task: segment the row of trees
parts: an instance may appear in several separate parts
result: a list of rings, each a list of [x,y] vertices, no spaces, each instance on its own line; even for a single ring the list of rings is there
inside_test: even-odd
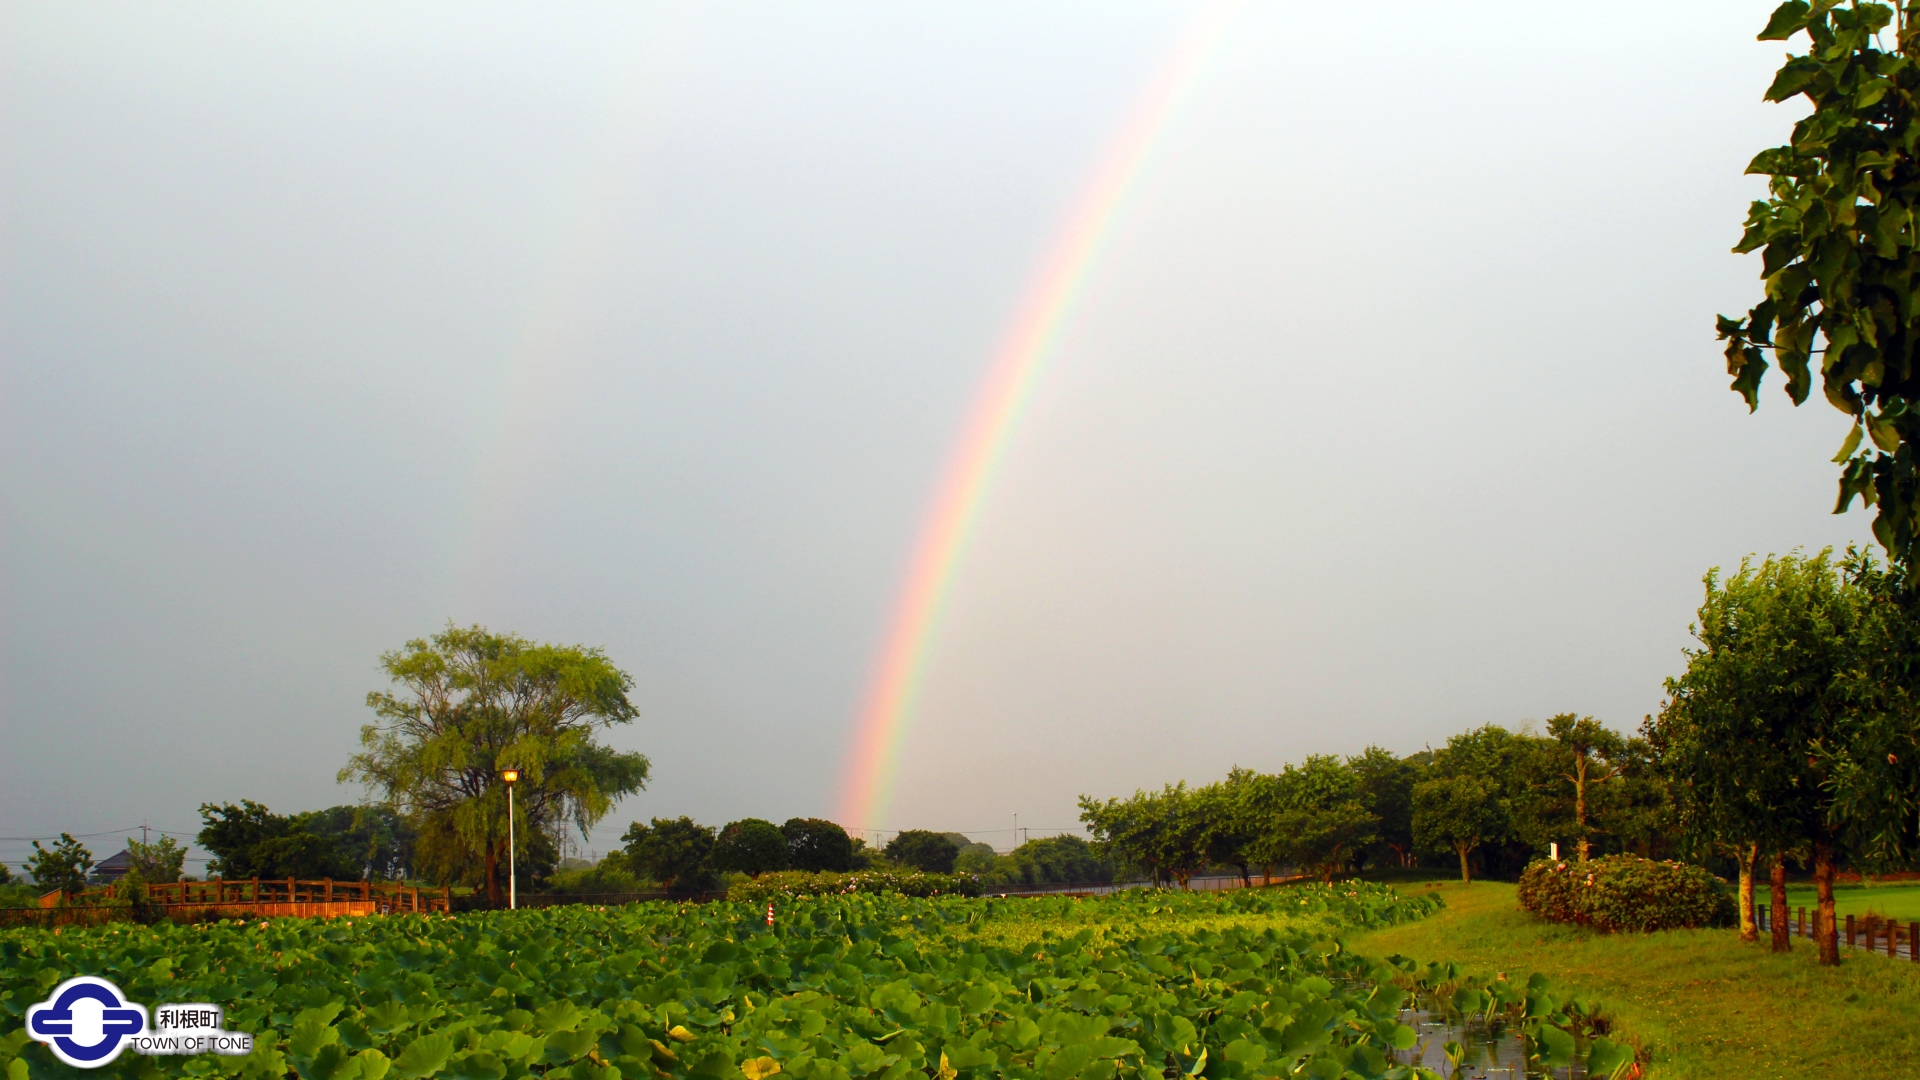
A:
[[[899,831],[883,848],[870,848],[863,839],[850,837],[838,824],[820,819],[791,819],[779,827],[760,819],[743,819],[715,829],[683,817],[632,824],[622,839],[623,847],[577,881],[584,892],[619,881],[609,875],[623,872],[636,882],[651,881],[669,889],[696,890],[714,887],[720,874],[735,873],[752,876],[782,870],[835,871],[890,869],[972,874],[988,885],[1105,881],[1113,879],[1114,865],[1081,838],[1064,836],[1030,840],[1004,856],[962,834],[914,830]]]
[[[863,841],[853,838],[839,825],[822,819],[794,818],[779,826],[758,818],[741,819],[718,829],[696,823],[688,816],[654,819],[648,824],[633,822],[622,837],[622,848],[601,861],[600,872],[623,870],[637,879],[651,880],[668,889],[697,890],[713,887],[719,873],[742,873],[753,876],[772,871],[793,870],[844,872],[866,866],[872,857]]]
[[[1105,852],[1162,880],[1181,883],[1206,867],[1234,867],[1249,881],[1255,869],[1268,878],[1276,866],[1305,868],[1329,880],[1339,872],[1371,866],[1412,866],[1422,854],[1442,854],[1457,862],[1463,881],[1470,879],[1474,862],[1510,871],[1561,842],[1581,858],[1600,848],[1651,853],[1664,848],[1671,807],[1645,740],[1624,737],[1590,718],[1565,713],[1548,720],[1544,734],[1489,725],[1456,735],[1444,747],[1403,757],[1376,746],[1349,758],[1318,754],[1273,774],[1235,767],[1224,780],[1194,788],[1181,783],[1104,801],[1082,796],[1081,818]]]

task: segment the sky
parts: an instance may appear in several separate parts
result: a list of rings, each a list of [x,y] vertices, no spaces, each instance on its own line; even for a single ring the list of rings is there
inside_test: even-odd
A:
[[[1577,712],[1632,731],[1680,669],[1703,573],[1748,555],[1868,541],[1867,515],[1830,516],[1844,417],[1818,401],[1796,411],[1773,382],[1755,415],[1728,388],[1712,321],[1758,300],[1757,260],[1728,253],[1761,182],[1741,171],[1802,113],[1759,100],[1785,49],[1753,40],[1772,2],[1703,4],[871,3],[0,5],[0,860],[18,864],[30,838],[73,831],[104,857],[138,824],[191,837],[200,803],[253,799],[284,813],[361,800],[334,777],[356,746],[383,653],[453,622],[599,648],[632,676],[640,718],[604,741],[650,755],[655,774],[583,843],[603,851],[633,819],[832,816],[922,535],[993,363],[1098,175],[1196,26],[1218,25],[1128,175],[954,561],[882,816],[850,827],[951,829],[990,843],[1078,828],[1076,801],[1378,745],[1409,754],[1469,727]]]

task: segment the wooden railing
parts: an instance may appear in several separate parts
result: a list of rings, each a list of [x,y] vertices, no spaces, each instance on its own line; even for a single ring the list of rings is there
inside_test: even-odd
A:
[[[1836,918],[1835,936],[1838,945],[1870,952],[1883,952],[1887,957],[1902,958],[1920,964],[1920,922],[1910,921],[1904,924],[1874,914],[1859,918],[1854,914],[1847,914]],[[1787,908],[1785,920],[1789,936],[1814,938],[1818,913],[1805,907]],[[1755,904],[1755,920],[1759,931],[1763,936],[1770,933],[1772,913],[1768,904]]]
[[[399,883],[356,881],[281,879],[216,879],[150,884],[146,887],[148,903],[167,908],[255,908],[263,914],[382,914],[444,912],[450,909],[451,893],[445,885],[437,892]],[[117,884],[83,892],[68,900],[69,905],[113,904],[123,888]],[[40,900],[42,907],[58,906],[62,894],[52,893]]]

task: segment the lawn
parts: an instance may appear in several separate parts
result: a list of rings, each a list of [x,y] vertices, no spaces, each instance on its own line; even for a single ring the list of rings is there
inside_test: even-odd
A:
[[[1565,988],[1601,1001],[1622,1036],[1649,1051],[1655,1080],[1764,1077],[1920,1075],[1920,965],[1869,955],[1845,955],[1839,969],[1819,969],[1806,942],[1797,940],[1792,954],[1771,955],[1765,942],[1744,945],[1732,930],[1666,932],[1646,935],[1602,935],[1538,920],[1518,909],[1513,885],[1492,882],[1401,887],[1408,893],[1435,892],[1447,902],[1447,910],[1424,920],[1351,935],[1348,947],[1371,956],[1401,954],[1422,961],[1450,959],[1476,971],[1543,972]]]

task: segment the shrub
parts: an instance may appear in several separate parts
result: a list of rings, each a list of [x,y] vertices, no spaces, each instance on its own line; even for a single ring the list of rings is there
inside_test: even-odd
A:
[[[1603,932],[1637,931],[1726,926],[1733,922],[1737,911],[1726,883],[1698,866],[1671,861],[1658,862],[1625,853],[1581,863],[1537,859],[1522,873],[1518,893],[1521,906],[1539,918],[1590,926]]]
[[[979,882],[970,875],[878,870],[846,873],[794,871],[766,873],[753,880],[734,885],[728,892],[728,900],[758,903],[830,895],[891,893],[913,897],[951,896],[976,897],[982,892]]]

